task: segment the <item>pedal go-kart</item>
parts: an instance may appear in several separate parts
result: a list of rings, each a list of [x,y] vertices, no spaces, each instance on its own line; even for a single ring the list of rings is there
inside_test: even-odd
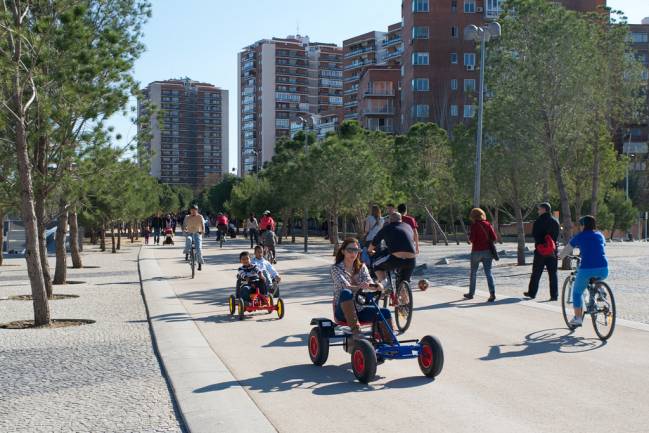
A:
[[[255,289],[250,294],[250,302],[246,304],[240,295],[240,289],[238,288],[235,295],[230,295],[228,303],[230,315],[234,315],[236,311],[239,320],[243,320],[245,312],[250,313],[260,311],[264,311],[269,314],[276,310],[279,319],[283,319],[285,311],[284,302],[280,297],[275,301],[271,294],[264,295],[260,291],[259,287],[261,280],[254,280],[247,283],[241,283],[241,287],[252,287]],[[236,285],[239,287],[239,283]],[[280,290],[277,288],[277,292]]]
[[[391,344],[384,341],[379,327],[380,320],[387,328],[391,328],[383,315],[379,313],[378,317],[372,322],[360,322],[361,327],[365,330],[363,339],[353,339],[351,331],[347,323],[323,318],[315,318],[311,320],[312,327],[308,339],[308,348],[309,356],[313,364],[321,367],[327,360],[330,346],[342,346],[345,351],[351,354],[351,364],[354,375],[362,383],[367,383],[373,379],[376,373],[377,365],[387,360],[417,358],[420,369],[425,376],[433,378],[441,373],[443,366],[444,358],[442,345],[436,337],[427,335],[420,339],[398,341],[392,329],[392,337],[395,343]],[[377,306],[377,301],[381,295],[382,291],[370,292],[363,292],[359,291],[356,295],[356,300],[359,304]]]

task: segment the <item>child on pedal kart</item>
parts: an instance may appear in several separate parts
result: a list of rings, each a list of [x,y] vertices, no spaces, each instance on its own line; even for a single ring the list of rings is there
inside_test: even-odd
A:
[[[361,338],[362,334],[360,328],[359,322],[371,322],[379,316],[379,309],[372,305],[357,305],[355,301],[355,294],[360,290],[366,290],[376,286],[377,290],[383,289],[380,284],[375,285],[366,266],[360,259],[361,251],[358,240],[351,238],[346,238],[337,253],[335,263],[331,269],[331,273],[334,286],[334,314],[337,321],[345,321],[352,331],[353,338]],[[389,343],[393,343],[392,333],[385,326],[384,322],[379,319],[379,325],[383,339]],[[391,326],[395,330],[390,311],[381,307],[380,312]]]
[[[247,305],[250,301],[250,295],[255,292],[258,287],[260,292],[263,295],[267,294],[266,285],[266,280],[262,272],[255,264],[251,263],[251,259],[248,251],[240,252],[240,262],[242,266],[238,268],[237,279],[236,299],[237,298],[243,299]]]
[[[259,270],[263,273],[266,280],[266,288],[269,293],[272,288],[272,283],[275,282],[279,283],[281,280],[281,278],[275,269],[270,262],[263,257],[263,248],[260,244],[254,247],[254,256],[251,261]],[[274,293],[273,296],[279,296],[279,293]]]

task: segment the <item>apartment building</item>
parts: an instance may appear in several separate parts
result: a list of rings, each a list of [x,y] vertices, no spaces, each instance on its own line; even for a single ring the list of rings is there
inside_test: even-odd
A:
[[[342,49],[333,44],[323,43],[311,43],[309,37],[297,36],[259,40],[238,54],[238,112],[240,129],[239,138],[239,172],[243,175],[256,172],[261,169],[264,163],[271,160],[274,154],[276,141],[293,133],[304,126],[300,119],[315,118],[315,125],[309,124],[322,134],[336,126],[342,113]]]
[[[629,126],[626,137],[623,141],[622,151],[630,156],[631,160],[631,165],[630,169],[636,171],[646,171],[649,154],[649,125],[646,121],[643,123]],[[636,59],[644,66],[643,77],[649,84],[649,18],[645,18],[641,24],[631,24],[630,27],[632,45],[635,53]],[[649,112],[649,94],[647,97],[647,112]]]
[[[199,82],[186,78],[151,82],[143,91],[143,99],[138,101],[138,112],[141,119],[148,114],[146,101],[156,107],[158,111],[149,119],[149,123],[145,125],[138,124],[138,128],[146,128],[152,139],[144,145],[146,153],[140,157],[150,161],[150,173],[165,183],[175,185],[186,185],[199,190],[217,183],[229,171],[228,108],[228,91],[207,83]]]
[[[404,131],[417,122],[434,122],[449,131],[455,124],[474,118],[476,112],[475,101],[479,83],[479,58],[475,44],[463,39],[463,29],[470,24],[481,26],[497,18],[501,12],[501,6],[504,0],[402,0],[402,27],[403,51],[402,59],[401,126]],[[605,4],[605,0],[564,0],[559,2],[568,8],[583,11],[593,11]]]

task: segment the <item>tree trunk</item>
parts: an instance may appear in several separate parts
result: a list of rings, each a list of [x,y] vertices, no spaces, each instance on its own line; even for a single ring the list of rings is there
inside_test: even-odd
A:
[[[96,245],[98,240],[97,235],[97,230],[93,229],[91,229],[90,237],[91,237],[90,241],[92,245]]]
[[[0,266],[4,265],[3,264],[3,254],[4,234],[4,217],[5,213],[3,209],[1,207],[0,209]]]
[[[526,240],[525,237],[525,232],[524,221],[521,205],[517,203],[513,206],[516,220],[517,234],[517,264],[521,266],[526,264],[525,249]]]
[[[118,230],[117,245],[116,249],[119,250],[121,250],[121,244],[122,230],[122,226],[121,222],[118,226]]]
[[[130,240],[130,243],[134,243],[134,232],[132,223],[129,223],[128,227],[128,231]]]
[[[111,253],[115,254],[117,252],[116,249],[115,229],[114,224],[113,223],[112,225],[111,223],[111,244],[112,250],[111,248]]]
[[[590,214],[596,218],[598,210],[598,206],[599,186],[601,158],[600,152],[599,139],[597,138],[594,145],[594,155],[593,159],[592,180],[591,205]]]
[[[449,213],[452,224],[454,234],[454,238],[457,246],[461,245],[460,244],[459,237],[458,237],[455,223],[456,221],[455,208],[453,204],[452,203],[449,207]]]
[[[14,119],[15,137],[15,142],[20,184],[21,202],[20,206],[26,235],[26,244],[25,255],[32,294],[34,313],[34,321],[36,326],[50,325],[50,310],[42,268],[40,252],[38,242],[38,227],[35,209],[33,185],[32,180],[27,146],[25,126],[25,109],[23,105],[22,84],[20,78],[20,67],[16,66],[14,73],[12,87],[13,95],[13,110],[19,117]],[[14,57],[19,60],[21,56],[21,45],[20,38],[17,39]]]
[[[48,259],[47,243],[45,235],[45,219],[44,198],[38,196],[37,194],[35,206],[37,221],[39,248],[41,259],[41,266],[43,270],[43,276],[45,284],[46,292],[48,298],[52,298],[53,291],[52,278],[49,266]]]
[[[459,218],[460,225],[463,232],[465,236],[465,240],[468,245],[469,243],[469,233],[466,225],[464,219],[464,217],[460,215]]]
[[[79,248],[80,241],[79,234],[76,207],[73,206],[70,211],[68,215],[68,221],[70,229],[70,247],[71,251],[72,265],[74,269],[79,269],[83,267],[82,260]]]
[[[331,214],[331,220],[330,241],[334,246],[336,250],[339,245],[339,220],[338,222],[339,216],[337,210],[333,210]]]
[[[105,253],[106,249],[105,234],[106,228],[104,223],[102,223],[99,235],[100,239],[100,250]]]
[[[437,230],[433,229],[434,241],[437,237],[436,233],[438,229],[439,232],[443,237],[446,247],[449,244],[448,239],[446,235],[432,213],[432,211],[426,206],[424,206],[424,208],[427,213],[428,214]]]
[[[558,160],[553,160],[553,167],[558,190],[559,191],[561,212],[561,220],[563,224],[563,228],[562,237],[565,244],[569,241],[572,231],[572,217],[567,189],[563,178]],[[571,260],[567,258],[562,261],[562,270],[571,270]]]
[[[59,215],[56,234],[56,264],[53,284],[65,284],[67,277],[67,253],[65,244],[68,221],[67,204],[65,200],[61,199],[59,203]]]

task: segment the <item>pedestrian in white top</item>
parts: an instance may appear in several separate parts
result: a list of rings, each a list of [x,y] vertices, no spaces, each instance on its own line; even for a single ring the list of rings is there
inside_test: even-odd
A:
[[[381,211],[378,205],[372,205],[371,210],[371,214],[367,216],[365,221],[364,234],[364,241],[365,245],[369,245],[376,235],[381,229],[383,227],[384,221],[381,215]]]
[[[246,221],[246,227],[250,241],[250,248],[253,248],[254,246],[259,244],[259,226],[258,222],[253,213],[251,213],[249,218]]]

